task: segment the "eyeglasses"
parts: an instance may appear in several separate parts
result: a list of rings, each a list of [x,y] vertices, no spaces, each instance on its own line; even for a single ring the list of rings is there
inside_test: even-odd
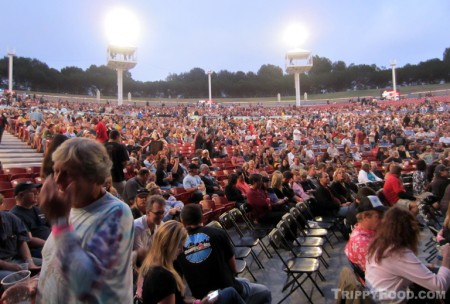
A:
[[[157,212],[149,211],[155,215],[160,216],[164,215],[166,213],[163,211],[159,211]]]

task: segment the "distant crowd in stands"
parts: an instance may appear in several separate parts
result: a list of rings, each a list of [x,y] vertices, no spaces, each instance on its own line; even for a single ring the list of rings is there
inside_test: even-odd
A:
[[[116,214],[118,222],[106,224],[98,229],[107,232],[120,226],[127,237],[133,236],[133,240],[125,239],[114,249],[130,251],[129,258],[136,269],[144,264],[140,279],[134,281],[139,297],[155,297],[154,285],[158,279],[148,277],[148,270],[155,267],[173,288],[173,300],[177,302],[185,287],[167,261],[151,259],[147,253],[162,254],[152,248],[153,238],[157,236],[158,242],[173,249],[185,243],[196,243],[190,236],[201,226],[195,210],[184,209],[187,204],[199,204],[204,214],[209,211],[208,202],[218,205],[234,202],[237,207],[246,206],[253,222],[275,226],[289,209],[299,203],[312,202],[309,206],[316,216],[332,217],[339,220],[341,233],[348,239],[351,228],[363,219],[358,208],[364,198],[375,196],[386,206],[400,206],[415,216],[419,216],[420,202],[416,199],[425,192],[431,192],[436,198],[432,207],[446,214],[450,197],[448,173],[450,155],[449,96],[430,100],[413,100],[401,103],[312,107],[247,107],[221,106],[217,108],[199,108],[188,106],[127,106],[112,108],[107,105],[60,103],[26,101],[27,108],[4,108],[0,110],[9,123],[4,127],[45,154],[41,174],[43,178],[51,176],[56,180],[43,188],[44,214],[49,215],[49,206],[55,204],[53,197],[58,186],[70,190],[70,175],[79,179],[78,192],[89,188],[87,199],[94,206],[114,202],[106,211]],[[245,301],[259,293],[259,303],[270,303],[270,294],[265,286],[227,278],[211,287],[234,287],[238,295],[228,290],[221,295],[223,301]],[[69,285],[75,292],[64,298],[52,289],[59,284],[50,280],[39,283],[42,290],[51,290],[52,299],[93,297],[87,286],[75,287],[81,276],[73,264],[69,269],[75,273]],[[180,232],[177,244],[169,244],[157,231],[163,225],[166,229]],[[91,284],[97,284],[107,263],[118,264],[114,255],[95,267]],[[67,219],[51,232],[58,235],[72,230],[67,221],[68,209],[56,214]],[[55,270],[45,262],[62,258],[44,251],[44,274]],[[196,297],[204,298],[211,289],[204,286],[200,289],[187,280]],[[82,164],[88,167],[91,159],[98,170],[90,172],[88,168],[83,168],[84,177],[75,171]],[[21,238],[31,246],[41,248],[43,244],[25,235]],[[105,176],[100,157],[108,155],[109,173]],[[98,149],[98,155],[77,155],[88,148]],[[227,244],[221,244],[226,250],[226,263],[233,255]],[[187,229],[186,233],[170,220],[182,221]],[[410,189],[402,177],[412,172]],[[72,209],[69,222],[82,220],[76,214]],[[97,217],[104,218],[108,215],[99,207]],[[83,238],[96,237],[88,231],[82,231]],[[99,298],[109,299],[114,295],[104,292]],[[104,257],[104,248],[94,248],[98,254]],[[96,202],[105,191],[112,194]],[[69,233],[66,237],[68,244],[75,236]],[[64,197],[77,207],[75,198]],[[23,257],[35,267],[31,259],[26,253]],[[87,265],[88,254],[80,253]],[[125,300],[131,291],[127,291],[120,296]],[[34,193],[37,187],[34,183],[29,190]],[[207,230],[212,240],[218,236]],[[75,253],[86,249],[75,246]],[[128,214],[134,218],[134,223],[129,223]],[[52,247],[62,245],[52,240]]]

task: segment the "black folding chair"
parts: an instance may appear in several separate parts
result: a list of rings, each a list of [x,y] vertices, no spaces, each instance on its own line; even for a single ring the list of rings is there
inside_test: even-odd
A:
[[[323,257],[323,253],[324,249],[320,246],[304,246],[298,241],[296,236],[287,222],[281,220],[277,225],[277,229],[281,232],[284,239],[286,243],[286,249],[290,250],[296,257],[317,258],[321,261],[326,268],[330,267]],[[288,241],[292,238],[292,242]]]
[[[259,245],[260,247],[260,239],[254,237],[242,235],[235,225],[234,221],[229,213],[225,213],[220,216],[219,220],[228,236],[230,240],[235,247],[251,247],[251,254],[259,267],[260,268],[264,268],[263,264],[262,264],[257,255],[254,251],[253,248]]]
[[[281,303],[299,288],[300,288],[310,303],[313,303],[311,298],[302,286],[305,281],[309,279],[318,290],[323,297],[324,295],[322,291],[312,276],[315,273],[319,274],[319,263],[317,259],[311,258],[303,258],[295,257],[285,260],[280,252],[281,249],[285,246],[283,237],[281,233],[278,229],[274,228],[269,234],[269,242],[274,251],[283,263],[283,270],[287,275],[286,281],[283,287],[282,292],[290,288],[288,294],[283,297],[278,303]]]
[[[251,253],[251,251],[252,251],[250,247],[234,247],[234,250],[236,262],[236,266],[237,274],[241,274],[244,270],[247,270],[252,277],[255,282],[257,282],[257,281],[254,275],[248,266],[248,265],[245,260]],[[221,224],[217,221],[212,221],[205,226],[210,227],[211,227],[224,230],[224,229]],[[257,262],[258,266],[260,265]]]

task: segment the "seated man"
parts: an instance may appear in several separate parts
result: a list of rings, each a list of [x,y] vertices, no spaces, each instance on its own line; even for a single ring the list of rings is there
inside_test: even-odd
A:
[[[409,205],[409,201],[415,201],[416,199],[415,197],[407,193],[400,178],[401,171],[401,167],[399,165],[395,165],[390,168],[390,173],[387,178],[383,188],[383,193],[389,205],[392,206],[397,203],[405,204]]]
[[[183,180],[183,186],[186,191],[190,193],[194,193],[192,195],[191,202],[197,203],[201,201],[206,193],[206,188],[204,183],[198,175],[198,172],[199,166],[193,163],[188,166],[188,169],[189,173]]]
[[[28,263],[28,267],[30,270],[34,269],[38,269],[41,263],[41,259],[32,258],[27,242],[29,241],[29,234],[21,220],[11,213],[6,211],[0,211],[0,280],[11,273],[22,270],[19,264],[24,263]]]
[[[11,209],[12,213],[22,220],[29,233],[30,239],[28,243],[31,253],[33,257],[42,258],[41,251],[51,231],[50,225],[45,216],[36,205],[37,203],[37,194],[38,196],[37,188],[41,187],[41,184],[34,184],[30,182],[25,182],[17,185],[14,190],[16,201],[16,206]]]
[[[377,228],[381,224],[382,213],[388,208],[383,205],[377,196],[368,196],[362,198],[357,209],[357,213],[356,217],[358,221],[353,230],[350,236],[350,238],[345,248],[345,253],[350,262],[357,265],[364,272],[366,268],[366,258],[368,247],[374,236]]]
[[[272,298],[270,290],[266,286],[259,284],[251,283],[246,279],[235,277],[236,271],[236,262],[234,253],[234,249],[226,234],[223,230],[210,227],[203,227],[202,222],[202,214],[201,207],[196,204],[188,204],[184,208],[181,214],[182,223],[186,228],[189,234],[182,251],[177,260],[189,286],[193,296],[198,299],[201,299],[207,295],[210,290],[222,289],[228,287],[233,287],[240,295],[246,303],[271,303]]]
[[[139,218],[134,221],[134,231],[133,254],[133,261],[134,259],[134,252],[136,255],[136,264],[140,265],[143,260],[148,252],[152,242],[153,236],[155,232],[158,228],[161,223],[165,213],[165,200],[162,196],[158,195],[152,195],[147,198],[146,207],[146,214]]]
[[[221,186],[215,177],[210,174],[210,169],[208,165],[203,163],[200,167],[200,177],[203,182],[205,185],[206,189],[206,193],[211,196],[214,194],[218,194],[220,196],[224,196],[224,192]]]
[[[381,181],[384,179],[382,179],[375,174],[375,173],[370,170],[371,169],[369,164],[368,163],[364,163],[361,167],[361,170],[359,171],[358,178],[358,183],[365,183],[372,182]]]
[[[317,201],[318,209],[318,215],[323,216],[331,216],[346,217],[348,211],[348,207],[351,203],[331,189],[328,185],[330,181],[329,175],[325,172],[321,172],[319,175],[319,182],[320,186],[316,189],[315,197]]]

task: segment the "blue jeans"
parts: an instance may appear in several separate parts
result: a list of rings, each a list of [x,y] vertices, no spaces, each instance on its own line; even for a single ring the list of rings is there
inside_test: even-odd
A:
[[[348,212],[349,206],[344,206],[340,207],[340,208],[337,214],[337,217],[342,217],[340,218],[346,217],[346,216]]]
[[[245,304],[244,300],[241,297],[237,291],[232,287],[228,287],[219,291],[219,295],[216,303],[219,304]]]
[[[242,285],[243,289],[241,296],[247,304],[271,304],[272,298],[271,291],[265,286],[261,284],[251,283],[246,279],[242,278],[235,278]]]

